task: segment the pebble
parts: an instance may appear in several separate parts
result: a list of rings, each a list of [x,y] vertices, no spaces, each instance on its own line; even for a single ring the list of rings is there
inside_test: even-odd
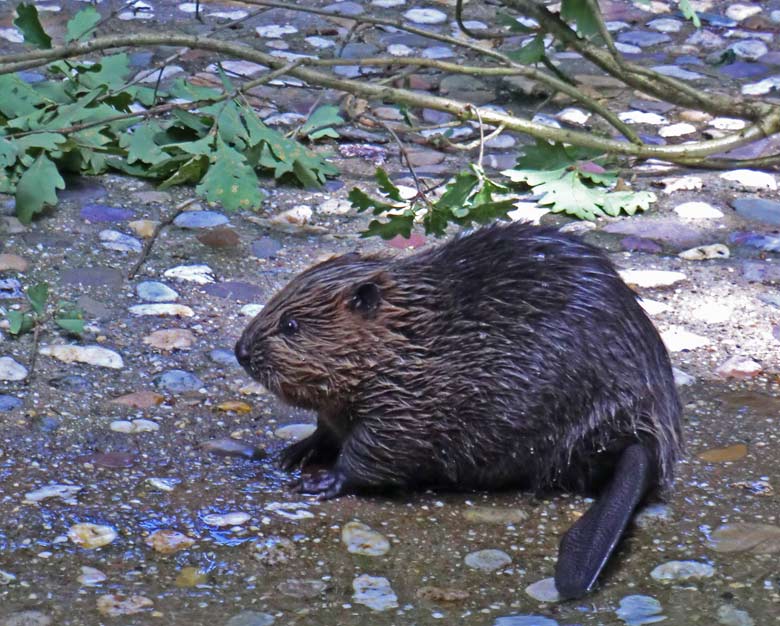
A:
[[[0,256],[0,271],[10,271],[25,272],[29,266],[29,262],[22,257],[14,254],[6,253],[2,253]]]
[[[278,252],[283,248],[282,244],[277,240],[266,236],[252,242],[250,247],[252,255],[258,258],[266,259],[267,258],[274,258]]]
[[[674,381],[677,386],[688,386],[694,384],[696,379],[692,376],[683,371],[676,368],[673,368]]]
[[[247,442],[232,438],[218,438],[201,444],[202,449],[217,456],[230,457],[238,457],[250,460],[260,460],[266,456],[265,452],[259,448]]]
[[[416,591],[415,596],[420,599],[430,602],[440,603],[445,602],[449,603],[462,601],[467,599],[470,595],[468,591],[459,589],[438,587],[434,586],[423,586]]]
[[[184,370],[173,369],[165,372],[158,376],[155,380],[159,388],[174,393],[183,393],[197,391],[203,387],[203,383],[196,375]]]
[[[318,596],[324,592],[327,588],[327,584],[321,580],[311,579],[289,579],[277,585],[277,590],[284,595],[297,598],[313,598]]]
[[[140,595],[126,596],[114,594],[106,594],[97,598],[97,611],[103,615],[110,617],[114,617],[137,614],[153,607],[153,602],[148,598]]]
[[[723,212],[709,204],[701,201],[689,201],[676,206],[673,210],[681,217],[690,220],[713,219],[718,219],[723,217]]]
[[[87,204],[80,210],[80,217],[93,223],[120,222],[131,219],[134,215],[133,211],[128,209],[117,207],[108,206],[100,204]]]
[[[275,215],[270,218],[270,223],[285,223],[300,226],[304,225],[310,222],[313,215],[311,207],[304,205],[299,205]]]
[[[233,350],[231,350],[220,348],[215,348],[209,352],[209,357],[213,362],[226,367],[240,367]]]
[[[218,212],[206,210],[198,211],[187,211],[180,214],[175,218],[174,223],[178,227],[186,229],[197,229],[212,228],[223,225],[228,222],[228,218],[224,215]]]
[[[162,282],[154,281],[143,281],[136,286],[136,292],[139,298],[148,302],[171,302],[175,301],[179,298],[179,294],[174,290]]]
[[[34,610],[25,610],[8,614],[4,617],[0,619],[0,626],[51,626],[53,623],[52,618],[42,612]]]
[[[147,479],[147,483],[154,488],[164,492],[172,492],[175,488],[181,481],[175,478],[155,477],[151,477]]]
[[[463,516],[467,521],[481,523],[510,524],[515,524],[524,522],[529,518],[529,514],[524,510],[517,508],[508,508],[481,506],[470,507],[463,512]]]
[[[317,212],[326,215],[346,215],[352,212],[353,210],[352,204],[347,200],[335,198],[328,199],[317,207]]]
[[[331,40],[322,37],[314,36],[310,36],[305,38],[306,42],[313,47],[319,49],[326,49],[335,46],[335,42]]]
[[[576,108],[570,107],[564,109],[557,114],[556,117],[559,121],[576,126],[582,126],[586,124],[592,116],[592,114],[588,112]]]
[[[33,503],[40,502],[46,499],[53,498],[58,498],[68,504],[77,504],[76,495],[84,488],[76,485],[55,484],[51,484],[26,493],[24,499],[25,502]]]
[[[203,516],[203,522],[211,526],[223,527],[230,526],[239,526],[244,524],[251,519],[250,515],[244,512],[228,512],[230,513],[218,514],[210,514]]]
[[[561,598],[556,588],[554,578],[550,577],[533,583],[525,588],[525,593],[531,597],[541,602],[554,603],[559,602]]]
[[[430,25],[443,23],[447,21],[447,15],[443,12],[436,9],[428,8],[413,8],[404,13],[405,18],[410,21],[417,24],[426,24]]]
[[[724,626],[754,626],[755,622],[746,611],[738,609],[731,605],[724,604],[719,607],[717,613],[718,622]]]
[[[350,521],[342,527],[341,540],[346,546],[349,553],[367,556],[381,556],[387,553],[390,549],[390,545],[388,539],[380,533],[372,529],[366,524],[356,521]]]
[[[464,560],[467,566],[484,571],[492,571],[509,565],[512,561],[511,557],[506,553],[497,549],[486,549],[469,553]]]
[[[663,127],[659,131],[659,135],[662,137],[676,137],[694,133],[697,131],[696,127],[691,124],[684,122],[678,123]]]
[[[215,282],[214,272],[208,265],[183,265],[168,269],[164,273],[165,277],[177,280],[191,282],[202,285],[209,284]]]
[[[630,595],[622,598],[616,613],[619,619],[626,623],[627,626],[641,626],[658,622],[665,620],[667,616],[661,615],[662,607],[660,602],[656,599],[650,596],[642,595]]]
[[[208,572],[200,568],[189,566],[181,569],[175,580],[176,587],[181,588],[192,588],[200,585],[204,585],[208,582],[209,576]]]
[[[662,564],[658,566],[651,571],[650,576],[654,579],[661,582],[673,582],[712,577],[714,574],[714,568],[708,564],[695,561],[682,561],[674,560]]]
[[[777,184],[773,175],[765,172],[747,169],[738,169],[720,174],[721,178],[733,183],[740,188],[750,190],[758,189],[777,190]]]
[[[258,26],[255,30],[260,37],[274,39],[280,38],[285,35],[298,33],[298,29],[294,26],[289,24],[281,25],[272,24],[270,25]]]
[[[761,7],[756,4],[732,4],[726,8],[725,15],[730,18],[738,22],[761,12]]]
[[[497,618],[493,623],[493,626],[559,626],[559,622],[551,618],[537,615],[512,615]]]
[[[740,130],[746,127],[747,123],[743,119],[718,117],[709,121],[709,125],[719,130],[732,131]]]
[[[774,200],[756,197],[748,197],[746,198],[737,198],[732,200],[731,204],[739,215],[744,218],[777,226],[780,226],[780,202]]]
[[[20,364],[10,357],[5,356],[0,358],[0,380],[7,381],[20,381],[25,379],[28,373],[27,368]]]
[[[352,584],[354,592],[353,601],[358,604],[366,606],[375,611],[383,611],[399,607],[396,594],[393,591],[387,578],[381,577],[376,577],[364,574],[354,579]]]
[[[658,18],[648,22],[646,25],[654,30],[664,33],[675,33],[680,31],[682,27],[682,23],[678,20],[667,18]]]
[[[708,463],[724,463],[733,462],[742,459],[747,455],[748,449],[744,443],[738,443],[726,447],[707,450],[698,454],[698,458]]]
[[[144,419],[136,419],[131,421],[127,420],[116,420],[111,422],[110,427],[111,431],[127,434],[136,434],[146,432],[153,432],[159,430],[159,424],[150,420]]]
[[[717,367],[716,374],[723,378],[748,379],[756,376],[763,371],[762,365],[750,358],[738,355],[734,355]]]
[[[316,429],[315,424],[291,424],[279,428],[274,431],[274,436],[285,441],[299,441],[313,434]]]
[[[2,394],[0,394],[0,412],[9,412],[21,407],[23,404],[22,400],[13,396]]]
[[[225,624],[225,626],[270,626],[275,622],[275,617],[271,614],[252,611],[244,611],[231,617]]]
[[[25,297],[21,287],[21,283],[15,278],[11,278],[9,279],[0,279],[0,299],[19,299]]]
[[[89,566],[81,566],[81,573],[76,579],[84,586],[96,586],[107,580],[107,576],[100,570]]]
[[[248,304],[243,306],[240,310],[240,315],[253,318],[257,315],[264,309],[264,305],[260,304]]]
[[[189,350],[195,341],[195,337],[191,330],[176,328],[172,329],[161,329],[153,332],[143,339],[143,343],[163,351],[182,350]]]
[[[651,527],[660,522],[668,522],[672,520],[672,513],[670,508],[667,504],[655,503],[646,506],[640,511],[634,519],[634,523],[638,526],[645,529]]]
[[[663,116],[653,112],[635,111],[627,111],[618,114],[619,119],[625,123],[634,124],[663,125],[668,124],[668,120]]]
[[[726,259],[730,257],[730,251],[726,245],[718,243],[715,244],[700,246],[686,250],[678,254],[678,257],[690,261],[698,261],[714,259]]]
[[[112,403],[139,409],[145,409],[162,404],[164,400],[164,396],[154,392],[144,390],[130,393],[111,400]]]
[[[656,270],[622,270],[619,273],[624,282],[630,285],[642,288],[648,288],[667,287],[687,279],[684,273],[674,271]]]
[[[10,584],[16,580],[16,576],[9,572],[4,570],[0,570],[0,587]]]
[[[436,60],[437,59],[445,59],[454,58],[456,55],[452,48],[445,46],[431,46],[423,50],[421,56],[424,58]]]
[[[140,252],[142,249],[142,244],[135,238],[120,232],[112,230],[104,230],[99,233],[99,238],[103,247],[107,249],[122,252]]]
[[[220,227],[211,229],[197,235],[198,241],[204,245],[208,246],[215,249],[224,249],[236,247],[240,242],[240,237],[232,228],[226,227]]]
[[[128,223],[128,226],[140,237],[147,239],[152,237],[159,223],[158,221],[150,220],[137,220]]]
[[[91,523],[79,523],[72,526],[68,532],[68,537],[71,542],[82,548],[92,549],[102,547],[111,543],[116,539],[118,535],[115,529],[110,526]]]
[[[741,522],[721,525],[712,532],[709,538],[709,547],[713,550],[720,553],[747,552],[758,554],[772,554],[780,552],[780,526],[761,523]]]
[[[780,88],[780,76],[776,75],[764,79],[755,83],[747,84],[743,85],[740,92],[744,95],[750,95],[754,96],[761,95],[765,95]]]
[[[679,326],[671,326],[668,330],[661,332],[662,339],[667,348],[671,352],[676,352],[694,350],[704,346],[709,345],[710,342],[708,338],[690,332]]]
[[[194,312],[189,306],[177,304],[173,304],[159,303],[160,304],[137,305],[129,307],[129,311],[132,315],[141,316],[170,316],[183,318],[184,317],[194,317]]]
[[[170,529],[160,529],[150,534],[145,540],[146,545],[152,548],[157,552],[163,554],[172,554],[189,548],[196,543],[194,539],[178,531]]]
[[[737,57],[750,61],[756,61],[761,57],[768,53],[769,49],[765,43],[756,39],[747,39],[735,43],[730,46],[730,49],[735,53]]]
[[[62,344],[56,344],[41,347],[39,353],[46,356],[50,356],[66,363],[83,363],[113,369],[121,369],[125,366],[122,357],[116,352],[112,350],[98,346],[82,346]]]
[[[637,46],[641,48],[654,46],[671,41],[670,37],[664,33],[644,31],[624,31],[619,34],[617,38],[619,42]]]
[[[652,69],[660,74],[677,79],[691,81],[705,78],[702,74],[688,70],[687,70],[676,65],[660,65],[652,67]]]
[[[639,298],[639,304],[649,316],[657,315],[665,312],[669,310],[670,306],[662,302],[647,298]]]

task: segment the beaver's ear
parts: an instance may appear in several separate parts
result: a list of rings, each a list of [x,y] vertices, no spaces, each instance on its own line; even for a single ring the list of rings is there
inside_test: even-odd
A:
[[[378,285],[372,282],[366,282],[358,285],[354,290],[349,305],[351,309],[360,313],[366,316],[373,314],[379,306],[381,301],[381,291]]]

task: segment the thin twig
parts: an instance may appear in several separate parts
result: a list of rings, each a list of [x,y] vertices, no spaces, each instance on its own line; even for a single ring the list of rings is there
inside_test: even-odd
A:
[[[155,242],[163,229],[168,226],[188,207],[197,201],[197,198],[191,198],[176,206],[173,212],[168,216],[157,224],[150,238],[146,240],[139,257],[128,273],[128,279],[132,280],[136,275],[148,257]]]
[[[465,24],[462,17],[463,6],[463,0],[456,0],[455,13],[456,21],[460,30],[466,35],[474,39],[502,39],[507,36],[507,32],[492,32],[478,33],[468,28]]]
[[[31,349],[31,353],[30,362],[27,374],[23,384],[28,385],[32,380],[37,362],[41,326],[45,320],[36,319],[33,329],[33,345]]]
[[[390,125],[386,124],[384,121],[377,118],[374,118],[376,122],[384,128],[392,136],[399,148],[399,155],[401,164],[404,165],[404,161],[407,168],[411,174],[414,181],[417,192],[417,197],[429,205],[431,204],[427,197],[426,192],[423,188],[420,180],[411,162],[407,151],[397,134]]]

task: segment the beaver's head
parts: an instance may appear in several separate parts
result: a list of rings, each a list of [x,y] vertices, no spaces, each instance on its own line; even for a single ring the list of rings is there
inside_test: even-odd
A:
[[[363,257],[354,253],[328,260],[304,271],[273,297],[259,314],[250,322],[234,348],[238,360],[251,376],[273,393],[290,404],[309,409],[335,408],[348,402],[350,394],[380,366],[393,358],[393,343],[403,338],[392,330],[403,313],[386,298],[393,289],[393,282],[385,268],[387,262],[375,257]]]

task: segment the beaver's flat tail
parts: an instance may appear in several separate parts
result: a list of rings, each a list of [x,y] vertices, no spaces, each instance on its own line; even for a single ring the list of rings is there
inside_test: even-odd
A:
[[[591,591],[598,577],[617,545],[636,508],[646,493],[654,479],[652,457],[647,448],[640,444],[632,444],[623,451],[612,478],[595,503],[565,534],[560,543],[558,559],[555,572],[555,585],[561,597],[565,599],[577,598]]]

